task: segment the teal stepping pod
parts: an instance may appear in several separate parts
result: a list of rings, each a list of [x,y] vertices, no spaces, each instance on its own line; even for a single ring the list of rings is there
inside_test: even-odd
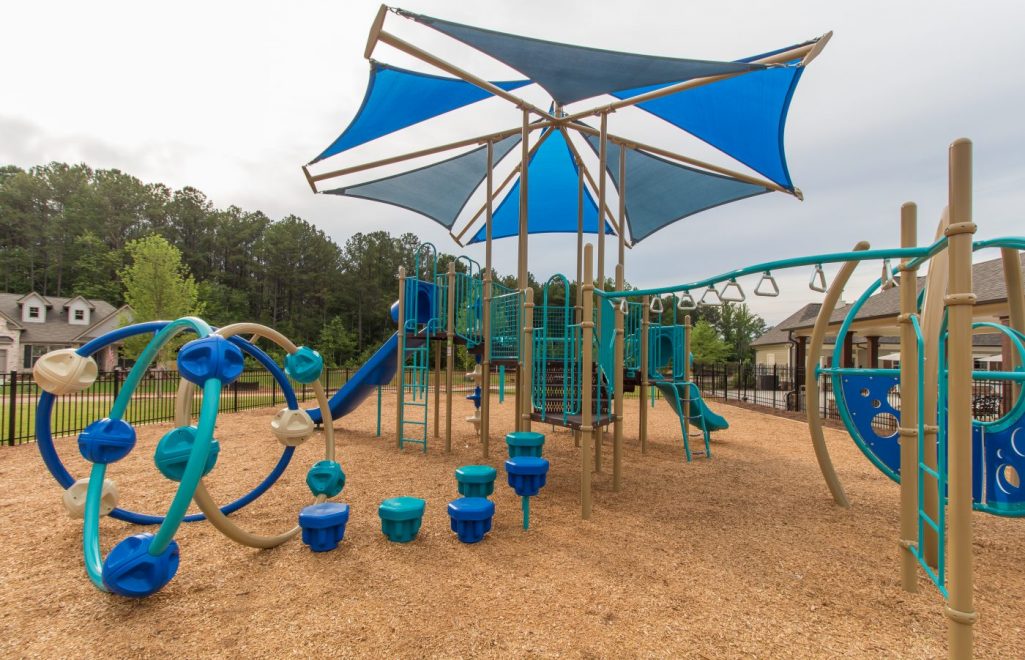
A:
[[[455,474],[460,495],[467,497],[486,497],[494,493],[494,485],[497,475],[496,469],[486,465],[467,465],[456,469]]]
[[[529,431],[507,433],[506,440],[510,458],[514,458],[524,456],[541,458],[542,450],[545,440],[545,436],[541,433]]]
[[[379,514],[382,524],[382,531],[390,541],[398,543],[408,543],[415,539],[420,529],[426,504],[425,500],[412,497],[397,497],[383,500],[379,508]]]

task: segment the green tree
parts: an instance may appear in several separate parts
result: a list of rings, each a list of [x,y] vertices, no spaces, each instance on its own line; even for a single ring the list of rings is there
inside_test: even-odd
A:
[[[691,333],[691,348],[695,362],[704,363],[722,362],[729,354],[730,348],[710,323],[704,320],[700,320],[693,327]]]
[[[720,307],[718,321],[715,326],[729,349],[728,360],[733,361],[746,361],[752,358],[751,342],[765,332],[767,326],[762,318],[752,312],[745,303],[725,303]]]
[[[325,359],[328,366],[336,367],[351,363],[357,352],[357,343],[354,335],[340,316],[335,316],[322,328],[315,347]]]
[[[128,243],[125,248],[132,262],[120,271],[119,275],[125,290],[125,300],[132,308],[135,322],[177,318],[183,316],[200,314],[202,309],[198,299],[198,288],[194,279],[182,261],[182,252],[161,236],[151,235]],[[126,342],[126,351],[130,357],[136,358],[150,338],[142,336]]]
[[[72,250],[75,255],[76,275],[73,285],[73,293],[88,298],[102,299],[116,306],[120,305],[124,300],[122,286],[117,274],[123,265],[123,250],[109,248],[95,233],[87,231],[75,239]]]

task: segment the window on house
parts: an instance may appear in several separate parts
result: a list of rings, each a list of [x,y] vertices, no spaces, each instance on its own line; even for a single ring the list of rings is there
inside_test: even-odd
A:
[[[39,318],[40,314],[40,308],[35,306],[30,306],[28,314],[29,318]]]
[[[74,313],[74,320],[79,321],[83,321],[84,319],[84,310],[79,309],[75,309],[73,315]]]

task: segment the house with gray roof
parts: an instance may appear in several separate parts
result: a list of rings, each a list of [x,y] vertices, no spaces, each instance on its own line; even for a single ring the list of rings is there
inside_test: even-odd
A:
[[[61,348],[75,348],[123,324],[123,319],[131,319],[131,308],[127,305],[117,308],[106,301],[75,296],[70,298],[45,296],[33,291],[26,294],[0,293],[0,372],[29,371],[39,357],[49,351]],[[117,346],[111,346],[97,354],[95,358],[101,371],[113,369],[117,363]]]
[[[900,358],[899,333],[897,318],[900,305],[898,288],[894,287],[871,296],[860,309],[852,322],[843,351],[845,364],[863,367],[896,367]],[[789,366],[803,364],[803,347],[812,333],[821,304],[809,303],[753,341],[757,364]],[[973,313],[976,321],[1006,322],[1008,313],[1007,296],[1001,259],[994,259],[973,264],[973,285],[977,298]],[[1008,360],[1010,347],[999,333],[979,332],[973,336],[973,355],[978,369],[999,369],[1004,361]],[[837,332],[852,307],[848,304],[838,306],[829,319],[823,353],[823,366],[830,366],[835,344],[829,334]],[[919,290],[925,286],[925,277],[918,277]],[[1025,253],[1019,256],[1025,265]]]

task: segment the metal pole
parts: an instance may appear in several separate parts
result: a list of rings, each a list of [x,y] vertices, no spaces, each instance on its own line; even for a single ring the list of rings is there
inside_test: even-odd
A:
[[[900,548],[901,580],[904,590],[914,593],[918,591],[917,574],[917,561],[913,551],[917,541],[918,511],[918,464],[920,459],[918,452],[918,349],[916,335],[910,318],[917,312],[917,267],[909,266],[911,258],[905,258],[901,263],[900,288],[900,374],[901,412],[899,429],[901,477],[900,484]],[[917,243],[917,206],[909,201],[901,207],[901,247],[915,247]]]
[[[607,113],[603,112],[600,116],[599,183],[599,209],[604,209],[606,204],[607,154]],[[597,254],[597,274],[596,287],[604,291],[605,283],[604,263],[605,253],[605,223],[599,212],[598,225]],[[595,461],[594,466],[596,472],[601,472],[602,464],[603,426],[599,423],[595,429]],[[600,303],[595,320],[595,332],[599,342],[599,358],[601,353],[602,323],[602,308]],[[598,402],[598,413],[601,417],[603,398],[600,385],[597,390]],[[599,372],[596,379],[600,383],[601,374]]]
[[[523,343],[523,349],[521,353],[523,357],[523,382],[524,392],[521,398],[522,408],[520,412],[522,421],[519,430],[526,431],[531,431],[531,416],[533,409],[532,401],[533,333],[534,292],[532,288],[527,288],[524,293],[525,298],[523,315],[524,323],[522,331]]]
[[[973,605],[972,531],[972,410],[971,406],[972,336],[973,306],[975,302],[972,278],[972,238],[977,226],[972,222],[972,143],[963,137],[950,145],[948,209],[951,221],[944,234],[948,237],[950,269],[947,295],[944,301],[948,311],[949,354],[948,389],[948,513],[950,541],[949,545],[948,624],[948,653],[950,658],[968,658],[972,656],[973,624],[977,617]]]
[[[518,238],[518,270],[517,287],[521,293],[528,287],[528,267],[529,229],[528,208],[529,130],[529,113],[525,107],[522,112],[521,158],[520,169],[520,200]],[[523,398],[524,386],[529,387],[529,382],[524,382],[525,369],[524,356],[525,347],[521,344],[518,353],[517,382],[515,394],[515,430],[519,431],[524,430],[522,424]]]
[[[578,211],[577,216],[576,273],[575,322],[579,323],[581,319],[582,309],[581,305],[582,291],[582,279],[583,237],[584,205],[584,181],[583,164],[578,158],[576,162],[578,169]]]
[[[441,378],[441,350],[435,350],[434,379],[434,438],[440,437],[440,400]]]
[[[640,373],[639,406],[639,437],[642,454],[647,453],[647,432],[648,410],[647,401],[648,397],[649,363],[648,355],[649,349],[650,315],[650,299],[647,295],[642,298],[642,315],[640,345]]]
[[[455,297],[456,293],[455,280],[455,261],[448,263],[448,272],[447,281],[448,285],[447,306],[446,370],[446,424],[445,447],[446,454],[451,451],[452,426],[452,413],[454,366],[454,344],[455,334],[454,330],[455,316]]]
[[[614,389],[614,411],[613,454],[613,491],[619,492],[621,485],[624,400],[623,396],[624,364],[624,314],[616,305],[615,318],[614,359]],[[616,268],[616,274],[617,284],[621,290],[623,278],[623,264],[619,263]]]
[[[486,459],[489,455],[489,434],[491,381],[490,380],[491,367],[490,363],[491,349],[491,309],[492,287],[492,233],[493,155],[493,143],[489,141],[487,147],[486,187],[485,268],[483,280],[483,291],[484,303],[482,313],[483,344],[482,377],[481,427],[482,454]]]
[[[396,446],[401,450],[403,433],[403,417],[404,375],[405,353],[405,316],[404,312],[406,271],[404,267],[400,266],[398,273],[399,290],[397,320],[398,328],[397,355],[396,423],[395,431],[396,435]]]
[[[1018,251],[1012,248],[1001,248],[1001,255],[1009,309],[1009,326],[1019,332],[1025,332],[1025,292],[1023,292],[1023,278],[1020,258]],[[1010,365],[1003,365],[1004,371],[1017,370],[1021,365],[1021,361],[1017,351],[1011,350],[1010,355]],[[1020,382],[1013,382],[1011,386],[1012,404],[1020,395],[1022,390]]]
[[[593,384],[592,379],[592,345],[594,324],[592,318],[593,292],[593,248],[589,243],[584,250],[583,311],[582,329],[581,390],[581,514],[583,519],[590,519],[592,511],[591,490],[591,447],[593,426],[592,409]]]

